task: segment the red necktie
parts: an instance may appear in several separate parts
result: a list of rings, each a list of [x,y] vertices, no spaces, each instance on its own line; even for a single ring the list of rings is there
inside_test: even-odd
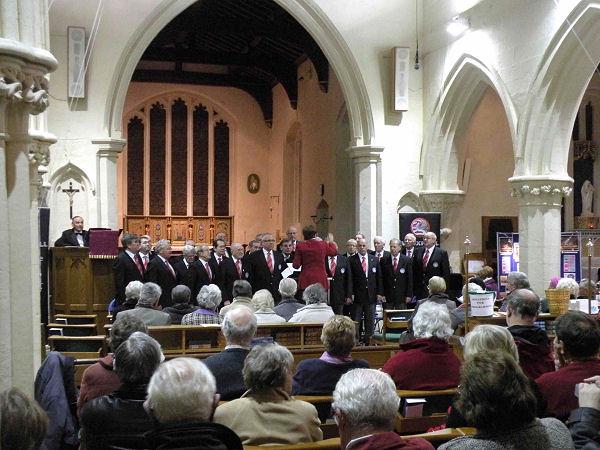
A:
[[[142,260],[143,260],[144,269],[147,269],[148,261],[148,257],[149,256],[145,255]]]
[[[271,252],[268,252],[267,255],[267,264],[268,268],[271,273],[273,272],[273,262],[271,254]]]
[[[393,268],[394,272],[397,272],[398,264],[397,257],[394,257],[393,260]]]
[[[236,262],[236,267],[238,274],[238,279],[239,277],[241,280],[242,277],[241,260],[238,259]]]
[[[363,271],[365,274],[365,276],[368,276],[367,269],[367,261],[365,256],[362,256],[362,267]]]
[[[141,275],[144,275],[144,269],[140,261],[139,255],[135,255],[134,257],[134,261]]]
[[[428,263],[429,257],[429,252],[426,248],[423,258],[423,268],[426,268]]]
[[[174,278],[176,278],[176,275],[174,270],[168,261],[164,260],[166,266],[173,277]]]
[[[205,266],[204,266],[209,278],[209,280],[212,280],[212,273],[210,267],[208,263],[205,263]]]
[[[336,264],[336,257],[332,257],[330,260],[330,271],[332,276],[335,276]]]
[[[219,265],[221,264],[222,260],[221,256],[220,255],[217,259],[217,261]]]

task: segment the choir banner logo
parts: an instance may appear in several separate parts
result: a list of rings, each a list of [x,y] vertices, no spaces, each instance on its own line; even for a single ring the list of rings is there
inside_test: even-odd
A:
[[[417,239],[416,246],[422,246],[425,233],[432,232],[436,234],[439,241],[440,233],[441,212],[411,212],[409,213],[399,213],[399,224],[400,238],[403,239],[406,234],[411,233],[415,235]]]
[[[426,218],[422,217],[418,217],[411,221],[410,225],[410,229],[413,234],[418,237],[423,237],[425,233],[431,231],[431,226],[429,222]]]

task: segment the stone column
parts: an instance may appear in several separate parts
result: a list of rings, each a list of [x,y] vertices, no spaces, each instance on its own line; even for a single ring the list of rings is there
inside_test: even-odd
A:
[[[508,179],[512,186],[511,195],[517,198],[519,202],[519,243],[520,271],[525,272],[528,276],[533,290],[542,296],[551,277],[560,275],[560,243],[562,198],[571,194],[572,190],[572,179],[558,179],[542,176],[516,177]]]
[[[126,144],[126,140],[110,138],[100,138],[92,140],[93,144],[98,146],[97,157],[97,163],[98,175],[97,179],[98,199],[98,227],[117,228],[117,159]]]
[[[365,235],[367,242],[371,242],[372,238],[382,232],[382,197],[381,174],[381,154],[385,148],[380,146],[369,145],[367,146],[356,146],[348,148],[347,151],[354,164],[355,208],[355,217],[356,231],[362,231]]]
[[[0,309],[3,313],[3,322],[0,328],[0,390],[15,385],[33,397],[33,382],[41,361],[42,351],[39,289],[40,285],[37,210],[38,164],[47,164],[47,146],[43,149],[33,141],[29,133],[29,114],[38,114],[46,110],[48,82],[44,75],[56,68],[57,62],[49,52],[22,44],[16,40],[0,38],[0,158],[0,224],[0,241],[4,255],[0,264]],[[18,21],[28,21],[31,17],[24,17]]]

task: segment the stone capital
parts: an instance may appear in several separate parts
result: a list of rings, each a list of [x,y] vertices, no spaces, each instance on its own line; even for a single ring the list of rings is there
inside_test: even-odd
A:
[[[561,207],[563,198],[569,196],[572,192],[573,180],[569,177],[530,176],[520,176],[518,177],[513,177],[508,180],[511,184],[511,196],[518,198],[519,206],[534,206]]]
[[[92,144],[97,145],[98,147],[97,155],[100,157],[112,158],[116,159],[123,149],[127,142],[125,139],[107,138],[98,138],[96,139],[92,139]]]
[[[369,145],[363,145],[361,146],[352,146],[346,149],[346,151],[355,164],[362,163],[368,163],[373,164],[377,163],[381,161],[381,154],[386,147],[381,146]]]
[[[422,206],[428,211],[442,213],[442,223],[449,224],[453,222],[458,208],[464,200],[465,192],[461,190],[428,190],[419,192],[419,196]]]

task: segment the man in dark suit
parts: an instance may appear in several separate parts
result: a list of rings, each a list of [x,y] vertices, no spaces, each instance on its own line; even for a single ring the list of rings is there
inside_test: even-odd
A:
[[[245,266],[244,257],[244,247],[239,243],[232,243],[231,248],[232,258],[223,258],[223,259],[218,269],[218,278],[217,285],[220,287],[222,295],[222,301],[224,305],[230,304],[233,298],[233,283],[237,280],[241,279],[245,280],[247,271]]]
[[[390,240],[390,255],[382,258],[380,262],[382,274],[384,290],[386,301],[383,308],[390,309],[405,309],[407,304],[412,298],[413,285],[412,260],[407,256],[401,254],[401,244],[400,240],[395,238]]]
[[[144,278],[146,282],[153,282],[160,286],[162,291],[159,303],[161,307],[165,308],[173,304],[171,293],[172,289],[178,284],[176,271],[170,263],[169,259],[171,255],[171,246],[170,241],[166,239],[162,239],[157,242],[155,247],[156,257],[149,262]]]
[[[194,263],[196,260],[196,251],[194,246],[190,245],[184,245],[182,252],[182,258],[178,259],[171,264],[176,271],[178,283],[187,286],[193,293],[195,286],[197,272]],[[195,296],[190,302],[191,304],[196,305],[197,303]]]
[[[215,256],[216,250],[219,244],[219,240],[223,242],[224,250],[225,251],[221,254],[226,256],[227,257],[231,257],[231,249],[230,247],[226,245],[227,240],[226,239],[226,234],[222,232],[216,234],[214,239],[213,242],[213,248],[211,251],[211,256]]]
[[[293,249],[293,244],[292,240],[288,239],[284,239],[283,241],[282,239],[280,246],[283,257],[286,264],[289,263],[293,263],[294,258],[295,256],[295,252]]]
[[[287,229],[286,233],[286,237],[277,245],[277,249],[278,249],[283,252],[283,245],[284,241],[291,241],[291,251],[295,253],[296,247],[296,246],[299,241],[297,241],[297,229],[295,226],[291,226]]]
[[[281,296],[278,291],[279,283],[282,278],[281,272],[287,267],[283,262],[283,257],[281,253],[274,250],[275,240],[271,234],[264,234],[262,238],[262,248],[246,256],[247,262],[248,280],[252,286],[253,292],[263,289],[268,289],[277,303]]]
[[[202,287],[209,284],[213,284],[216,282],[217,270],[211,260],[211,251],[208,245],[201,245],[198,249],[198,259],[194,264],[196,271],[195,287],[192,291],[193,299],[196,299],[199,292]]]
[[[150,261],[156,257],[156,252],[152,250],[151,238],[147,235],[141,235],[140,238],[140,246],[139,255],[145,270],[146,270]]]
[[[349,258],[349,264],[351,275],[348,279],[348,285],[347,292],[353,296],[349,300],[352,304],[352,317],[354,321],[360,323],[364,317],[364,343],[368,345],[374,330],[374,318],[376,305],[378,301],[383,301],[383,285],[379,261],[374,255],[369,255],[367,251],[366,239],[357,239],[357,254]]]
[[[142,263],[139,257],[140,241],[139,237],[135,234],[125,233],[121,240],[124,251],[120,253],[113,264],[113,269],[115,282],[116,298],[118,304],[123,304],[125,301],[125,289],[129,282],[137,280],[143,283],[144,277],[144,271]]]
[[[346,299],[352,295],[348,291],[348,287],[352,284],[348,279],[351,275],[348,263],[348,258],[344,255],[331,256],[326,258],[326,267],[327,275],[330,279],[329,294],[330,305],[336,315],[350,315],[350,307],[346,304]]]
[[[450,268],[448,255],[446,251],[436,246],[437,240],[436,234],[432,232],[427,232],[424,237],[424,246],[416,249],[413,258],[413,287],[415,295],[419,300],[428,296],[428,283],[430,278],[434,276],[439,276],[445,279],[446,285],[449,285]]]
[[[404,238],[404,245],[402,249],[402,254],[408,256],[409,258],[413,258],[415,249],[416,240],[416,236],[412,233],[407,233]]]
[[[246,357],[250,350],[252,340],[256,332],[257,326],[256,315],[247,307],[242,305],[232,310],[225,315],[221,328],[227,344],[225,350],[207,358],[203,361],[215,377],[217,385],[217,391],[220,395],[221,400],[228,400],[239,398],[247,389],[244,382],[242,371]]]
[[[72,219],[72,228],[67,230],[63,231],[61,237],[55,242],[54,246],[59,247],[72,246],[85,247],[89,246],[89,232],[83,229],[84,225],[84,219],[80,216],[74,216]]]
[[[374,241],[373,239],[374,246],[374,250],[369,250],[369,254],[376,256],[381,262],[381,258],[386,257],[390,255],[390,252],[385,250],[384,249],[386,243],[385,239],[381,236],[375,236]]]

